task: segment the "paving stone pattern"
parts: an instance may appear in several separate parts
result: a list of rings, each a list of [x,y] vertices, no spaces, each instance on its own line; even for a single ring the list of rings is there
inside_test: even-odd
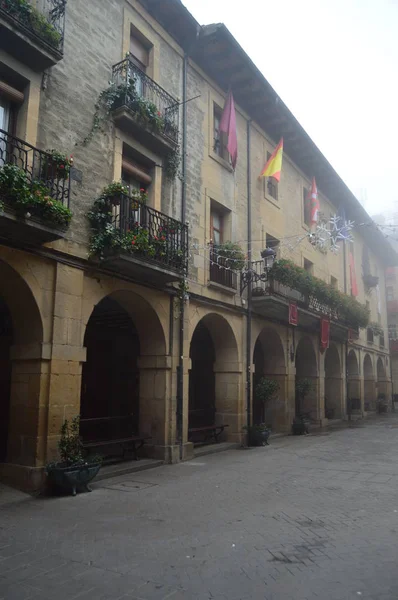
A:
[[[76,497],[32,498],[4,487],[0,489],[0,600],[118,600],[188,600],[342,600],[360,598],[364,600],[396,600],[398,596],[397,542],[398,538],[398,416],[389,415],[356,427],[318,435],[278,438],[269,447],[247,450],[230,450],[224,453],[201,457],[193,461],[97,482],[92,494],[81,494]]]

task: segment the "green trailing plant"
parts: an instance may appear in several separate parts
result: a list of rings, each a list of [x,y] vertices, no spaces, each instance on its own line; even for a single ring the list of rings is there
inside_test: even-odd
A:
[[[38,10],[27,0],[0,0],[0,7],[14,18],[19,21],[25,26],[33,31],[39,37],[55,48],[59,48],[62,38],[61,33],[56,29],[52,23],[48,21],[44,14]],[[50,15],[52,21],[56,21],[63,16],[65,9],[65,2],[61,0],[51,12]]]
[[[3,198],[3,208],[9,207],[15,210],[21,216],[26,218],[37,217],[62,228],[66,228],[70,223],[72,216],[70,209],[66,207],[58,200],[52,198],[51,192],[42,181],[37,181],[30,182],[24,170],[15,165],[11,165],[7,164],[0,168],[0,193]]]
[[[155,105],[140,94],[136,77],[130,77],[128,80],[121,83],[117,83],[113,81],[109,82],[109,86],[100,93],[95,105],[93,119],[90,131],[84,139],[81,145],[85,146],[89,144],[97,132],[105,132],[105,124],[111,120],[112,112],[121,106],[125,105],[135,113],[136,117],[144,126],[152,129],[155,133],[159,133],[167,135],[171,133],[176,137],[177,131],[167,115],[162,115]],[[175,149],[167,151],[164,168],[166,179],[173,180],[176,176],[180,176],[179,170],[181,158],[178,144]]]
[[[374,336],[383,336],[384,332],[383,328],[376,322],[370,322],[368,328],[372,330]]]
[[[177,177],[182,180],[182,174],[180,170],[181,160],[181,156],[179,147],[178,145],[174,151],[169,151],[166,155],[165,160],[164,171],[165,175],[168,180],[173,180]]]
[[[307,299],[314,298],[323,306],[329,309],[340,318],[346,321],[354,328],[366,328],[369,322],[369,318],[370,314],[368,309],[354,298],[342,293],[329,284],[320,279],[315,277],[291,261],[286,259],[281,259],[274,262],[268,273],[271,280],[274,280],[303,294]]]
[[[245,267],[246,261],[245,256],[241,247],[239,244],[228,241],[215,247],[216,252],[219,257],[225,258],[225,266],[226,266],[236,271],[241,271]]]

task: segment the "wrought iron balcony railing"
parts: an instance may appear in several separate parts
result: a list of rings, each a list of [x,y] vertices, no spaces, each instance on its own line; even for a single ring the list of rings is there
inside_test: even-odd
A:
[[[112,83],[116,85],[117,97],[113,105],[116,109],[124,105],[133,112],[142,123],[176,144],[178,143],[178,128],[179,106],[178,102],[160,86],[134,64],[131,60],[127,58],[113,66],[112,75]]]
[[[306,296],[297,290],[284,285],[268,277],[268,272],[264,265],[264,260],[252,262],[251,281],[252,279],[252,293],[253,297],[270,296],[282,297],[286,300],[293,301],[303,308],[321,316],[327,316],[331,319],[347,326],[350,324],[345,322],[337,313],[328,306],[323,304],[316,298],[312,296]]]
[[[231,270],[231,262],[228,258],[218,255],[217,246],[212,246],[210,250],[210,281],[235,290],[237,289],[237,273]]]
[[[51,198],[60,201],[65,207],[69,207],[70,191],[70,179],[68,169],[61,171],[53,161],[51,155],[44,151],[40,150],[18,138],[11,135],[5,131],[0,129],[0,170],[6,165],[13,165],[17,167],[25,174],[26,184],[31,187],[38,184],[42,184]],[[7,198],[2,199],[7,203]]]
[[[62,53],[63,51],[66,0],[0,0],[0,14],[12,23],[20,28],[28,35],[37,39],[58,52]]]
[[[121,193],[108,199],[113,206],[112,225],[114,229],[120,233],[122,241],[122,249],[127,249],[130,254],[158,263],[180,273],[186,272],[188,255],[188,226],[179,221],[168,216],[147,205],[135,197]]]

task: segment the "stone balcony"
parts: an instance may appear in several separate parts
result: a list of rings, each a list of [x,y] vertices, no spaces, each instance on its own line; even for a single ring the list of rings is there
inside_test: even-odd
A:
[[[70,217],[69,213],[70,185],[69,168],[61,170],[54,163],[51,155],[11,135],[0,129],[0,243],[15,245],[38,245],[64,237]]]
[[[115,125],[128,133],[137,135],[140,142],[156,152],[163,154],[175,151],[178,145],[178,133],[179,103],[159,85],[127,58],[113,66],[112,73],[112,83],[117,91],[117,97],[113,103],[113,116]]]
[[[64,33],[66,0],[32,0],[23,2],[16,0],[0,0],[0,48],[13,56],[36,71],[40,72],[54,65],[63,58]]]

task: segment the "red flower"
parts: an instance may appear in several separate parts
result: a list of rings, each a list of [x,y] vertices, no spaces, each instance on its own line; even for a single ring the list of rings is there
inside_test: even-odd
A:
[[[60,165],[59,166],[60,169],[64,169],[66,167],[62,164]]]
[[[140,192],[145,192],[145,189],[144,188],[140,188]]]
[[[157,115],[160,117],[161,115],[162,114],[158,111]]]
[[[136,245],[134,244],[136,243],[134,239],[132,242],[132,245]]]

